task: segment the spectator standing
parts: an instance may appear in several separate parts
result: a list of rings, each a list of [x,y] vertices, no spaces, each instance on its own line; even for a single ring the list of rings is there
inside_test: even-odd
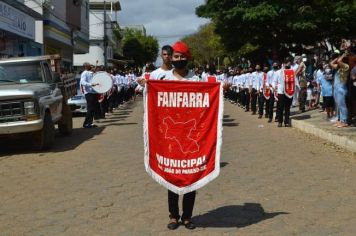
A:
[[[346,85],[347,80],[349,71],[349,66],[346,61],[347,61],[347,58],[345,52],[344,54],[339,57],[338,57],[331,61],[330,65],[333,69],[337,70],[335,74],[334,81],[334,96],[337,108],[338,121],[336,122],[335,126],[339,128],[347,127],[348,125],[347,118],[348,120],[348,109],[346,105],[347,86]]]

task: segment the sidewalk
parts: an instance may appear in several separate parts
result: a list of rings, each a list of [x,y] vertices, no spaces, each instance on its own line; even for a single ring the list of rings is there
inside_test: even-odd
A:
[[[304,132],[311,134],[326,140],[348,150],[356,153],[356,127],[352,127],[340,128],[333,127],[333,123],[326,119],[326,114],[321,112],[317,109],[309,111],[302,113],[298,113],[298,108],[292,108],[291,113],[292,127],[299,129]]]

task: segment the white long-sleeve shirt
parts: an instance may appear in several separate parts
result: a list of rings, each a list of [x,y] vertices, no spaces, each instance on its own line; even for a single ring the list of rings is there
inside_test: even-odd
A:
[[[82,72],[80,81],[80,85],[82,89],[84,94],[91,93],[96,93],[92,87],[92,82],[93,72],[86,70]]]
[[[273,71],[272,84],[272,88],[277,91],[278,94],[284,94],[284,78],[282,78],[282,70],[276,70],[278,71]]]
[[[252,73],[252,87],[256,89],[258,91],[262,91],[262,86],[261,86],[263,79],[263,72],[259,71],[261,72],[258,72],[256,71]]]

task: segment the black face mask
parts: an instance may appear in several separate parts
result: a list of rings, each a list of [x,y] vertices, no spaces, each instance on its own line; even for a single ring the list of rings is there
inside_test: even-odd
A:
[[[187,60],[180,60],[176,61],[172,61],[172,65],[177,69],[181,69],[185,68],[188,62]]]
[[[273,69],[276,70],[279,68],[277,66],[273,66]]]

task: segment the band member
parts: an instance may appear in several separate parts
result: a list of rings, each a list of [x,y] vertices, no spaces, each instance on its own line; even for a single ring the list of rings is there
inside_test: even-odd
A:
[[[253,69],[254,68],[250,67],[245,75],[245,97],[246,101],[245,112],[249,112],[250,108],[251,99],[252,85],[252,80],[253,82],[252,75]]]
[[[251,94],[251,105],[252,115],[256,115],[257,109],[257,98],[259,94],[260,86],[260,82],[261,84],[263,74],[261,71],[261,67],[260,65],[256,65],[255,69],[256,71],[251,74],[251,87],[252,85]]]
[[[166,45],[162,47],[161,52],[161,56],[163,63],[160,68],[158,68],[151,73],[150,78],[151,79],[161,80],[162,78],[163,80],[167,73],[167,72],[171,70],[172,69],[171,60],[173,50],[171,46],[170,45]]]
[[[209,64],[206,69],[206,73],[202,76],[202,81],[207,82],[217,82],[217,77],[216,68],[214,64]]]
[[[267,77],[268,67],[264,67],[263,71],[262,80],[260,81],[259,88],[259,117],[257,118],[261,119],[263,115],[264,106],[265,108],[265,118],[268,118],[269,116],[269,100],[271,97],[272,92],[271,91],[271,87],[267,80]]]
[[[278,101],[279,107],[277,108],[278,118],[278,127],[282,127],[283,121],[286,128],[290,126],[290,108],[292,103],[293,97],[295,90],[295,73],[291,68],[291,62],[286,60],[285,63],[284,68],[281,69],[277,79],[272,86],[277,89],[278,95]]]
[[[94,116],[97,111],[98,104],[97,95],[93,88],[97,84],[92,83],[92,75],[93,77],[92,66],[88,63],[87,62],[83,64],[83,65],[85,69],[82,73],[81,76],[80,85],[82,89],[86,99],[87,105],[87,111],[85,119],[83,125],[84,128],[91,128],[96,127],[93,123]]]
[[[180,80],[199,81],[199,77],[196,76],[194,72],[187,70],[187,62],[191,59],[191,55],[188,46],[184,42],[178,41],[173,46],[172,65],[173,63],[174,69],[169,72],[165,79],[168,80]],[[196,191],[192,191],[194,192],[187,193],[183,195],[183,213],[181,217],[182,222],[184,226],[188,229],[194,229],[195,227],[194,223],[191,220],[195,199],[196,195]],[[170,221],[167,226],[171,231],[179,227],[179,220],[180,218],[178,202],[180,196],[168,190],[168,201],[170,216]]]
[[[270,97],[268,101],[268,122],[271,123],[273,119],[273,113],[274,105],[276,98],[277,96],[278,98],[277,87],[273,87],[272,84],[276,81],[277,81],[279,73],[279,66],[277,62],[274,62],[272,65],[272,70],[268,71],[267,76],[267,83],[271,89],[271,93]],[[278,121],[277,117],[278,115],[276,112],[276,117],[277,121]],[[278,100],[277,102],[277,110],[278,108]]]
[[[244,109],[246,109],[247,105],[247,99],[248,89],[246,83],[247,74],[245,73],[247,72],[246,69],[243,69],[240,76],[241,86],[240,92],[241,94],[241,107]]]

